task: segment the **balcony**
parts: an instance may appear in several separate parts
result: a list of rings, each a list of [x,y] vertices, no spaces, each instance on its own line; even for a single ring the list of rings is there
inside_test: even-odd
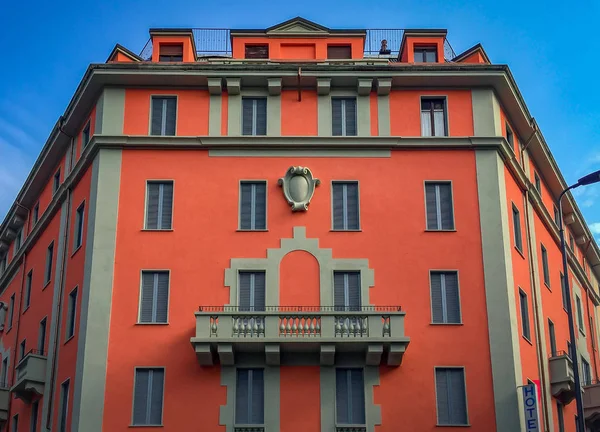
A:
[[[600,382],[596,381],[592,381],[589,385],[584,385],[583,388],[584,389],[583,396],[584,413],[586,424],[592,432],[596,432],[600,431]]]
[[[336,355],[362,356],[367,365],[386,364],[392,366],[399,366],[410,339],[404,335],[404,312],[398,307],[364,307],[349,311],[340,311],[333,307],[267,307],[265,311],[243,311],[235,307],[201,307],[196,314],[196,336],[190,339],[201,365],[212,365],[218,362],[222,365],[234,365],[236,355],[255,354],[264,355],[266,363],[272,365],[286,364],[291,358],[302,356],[307,362],[334,366]]]
[[[552,395],[564,404],[567,404],[571,402],[575,396],[575,387],[572,360],[565,351],[558,352],[549,359],[551,390]]]
[[[10,392],[9,386],[5,383],[0,382],[0,424],[5,423],[8,419],[9,408]]]
[[[336,432],[366,432],[367,430],[366,426],[364,425],[339,425],[337,426],[336,427]]]
[[[264,432],[265,430],[264,426],[256,425],[241,425],[239,426],[234,426],[234,432]]]
[[[15,397],[29,403],[35,395],[43,395],[45,384],[46,365],[47,359],[44,352],[34,350],[30,350],[16,366],[16,382],[9,391],[14,392]]]

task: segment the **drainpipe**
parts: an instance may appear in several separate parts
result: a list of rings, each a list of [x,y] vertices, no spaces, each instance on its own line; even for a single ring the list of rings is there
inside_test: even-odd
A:
[[[59,273],[58,287],[54,288],[59,290],[58,295],[58,305],[56,318],[57,322],[54,334],[54,346],[51,347],[53,354],[51,369],[51,374],[48,396],[49,398],[45,429],[52,430],[52,419],[55,384],[57,369],[57,354],[59,345],[60,320],[62,315],[63,299],[63,292],[65,283],[66,263],[68,247],[68,239],[71,204],[71,196],[72,190],[68,187],[66,201],[66,210],[65,227],[62,240],[63,248],[61,256],[61,267]],[[70,149],[71,153],[71,159],[76,146],[74,137],[67,134],[63,129],[64,120],[61,116],[61,122],[59,127],[59,131],[71,139]],[[72,170],[72,162],[70,164],[70,170]]]
[[[536,351],[538,359],[538,366],[542,391],[540,392],[542,399],[542,410],[544,418],[544,429],[548,432],[550,423],[550,418],[546,403],[547,401],[546,387],[547,379],[543,364],[547,359],[543,356],[542,347],[540,342],[544,336],[543,325],[540,329],[540,312],[538,306],[538,299],[539,293],[537,288],[538,286],[535,275],[533,252],[533,247],[531,235],[532,231],[529,218],[529,187],[527,184],[524,191],[525,195],[525,223],[528,248],[528,260],[530,281],[533,300],[533,307],[535,322],[535,331],[537,343],[536,346]],[[525,163],[525,151],[528,147],[538,131],[535,123],[532,117],[532,122],[534,126],[534,130],[520,151],[520,164],[524,172],[526,172]]]
[[[13,363],[12,375],[11,382],[14,383],[15,381],[17,361],[17,349],[19,345],[19,333],[23,302],[23,290],[25,279],[26,261],[27,255],[26,251],[23,253],[21,269],[22,274],[19,294],[20,294],[19,304],[17,312],[17,317],[15,333],[15,337]],[[16,204],[27,211],[27,217],[22,229],[25,233],[29,228],[29,209],[19,203]],[[9,417],[8,422],[10,422],[10,416],[13,397],[9,397],[8,410]],[[14,308],[13,310],[13,318],[14,316]]]

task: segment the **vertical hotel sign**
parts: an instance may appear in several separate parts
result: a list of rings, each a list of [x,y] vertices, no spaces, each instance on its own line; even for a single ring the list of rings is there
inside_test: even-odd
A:
[[[539,404],[537,388],[535,384],[530,384],[522,386],[522,390],[524,406],[525,430],[527,432],[540,432],[539,415]]]

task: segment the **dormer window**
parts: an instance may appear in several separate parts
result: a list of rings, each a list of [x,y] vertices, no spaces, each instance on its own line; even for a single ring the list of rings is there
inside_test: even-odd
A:
[[[327,59],[352,59],[351,49],[351,45],[327,45]]]
[[[161,44],[159,54],[159,62],[183,62],[183,44]]]
[[[245,45],[245,59],[269,59],[269,48],[267,44],[263,45]]]
[[[437,63],[437,47],[433,46],[426,47],[415,47],[414,52],[414,63]]]

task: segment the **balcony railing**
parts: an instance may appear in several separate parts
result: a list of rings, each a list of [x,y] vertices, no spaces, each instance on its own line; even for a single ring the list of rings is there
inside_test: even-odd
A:
[[[575,387],[572,360],[566,351],[559,351],[551,356],[549,359],[551,390],[552,395],[558,399],[564,404],[571,402],[575,395]]]
[[[363,425],[337,425],[336,428],[336,432],[366,432],[367,428]]]
[[[582,384],[584,389],[583,396],[584,413],[586,424],[591,431],[600,431],[600,382],[596,380],[592,380],[590,383]]]
[[[253,311],[236,307],[222,306],[202,306],[196,314],[196,337],[190,339],[201,364],[213,364],[213,358],[218,355],[222,364],[234,363],[234,354],[242,352],[258,352],[264,348],[268,360],[279,362],[280,352],[301,352],[319,354],[321,363],[326,364],[333,361],[336,350],[342,352],[365,353],[367,364],[380,364],[385,352],[388,365],[399,365],[409,340],[404,334],[404,313],[399,306],[387,307],[376,306],[352,308],[296,306],[292,307],[267,307],[260,311]]]
[[[235,426],[234,427],[234,432],[264,432],[265,429],[264,426],[254,425],[237,425]]]
[[[46,361],[47,363],[46,352],[35,350],[30,350],[20,361],[16,367],[16,380],[14,385],[10,390],[14,393],[16,397],[26,402],[30,402],[34,395],[43,395],[45,384]]]
[[[195,28],[192,29],[198,57],[204,57],[208,56],[215,57],[232,57],[232,51],[230,30],[221,28]],[[364,46],[364,57],[376,57],[381,55],[395,59],[397,58],[404,33],[404,29],[366,29],[366,36]],[[145,60],[150,60],[152,55],[152,40],[150,39],[140,53],[140,57]],[[444,56],[446,61],[450,61],[456,56],[449,42],[445,38],[444,45]],[[381,51],[383,40],[387,41],[387,45],[388,51]]]

